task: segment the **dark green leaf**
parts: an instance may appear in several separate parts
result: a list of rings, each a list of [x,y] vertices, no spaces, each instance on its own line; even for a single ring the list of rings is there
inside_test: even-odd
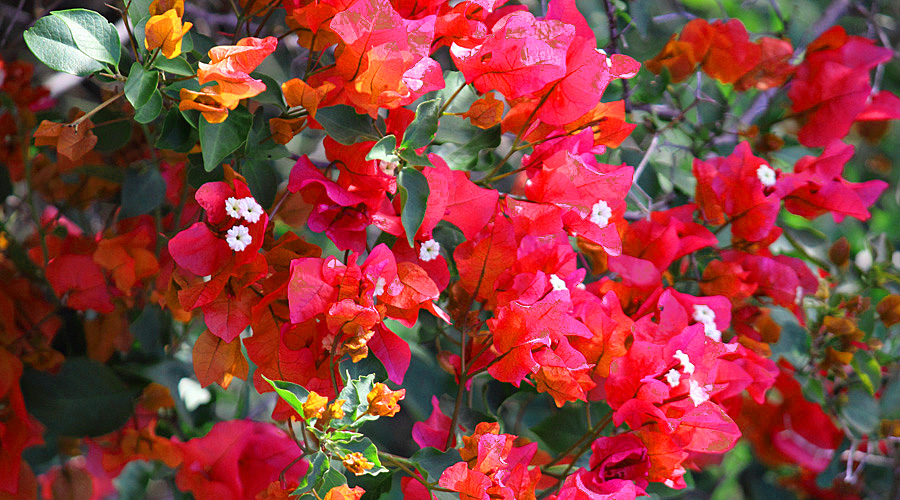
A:
[[[157,57],[153,64],[155,68],[162,70],[166,72],[181,76],[192,76],[197,72],[187,61],[183,55],[170,59],[163,57]]]
[[[106,112],[104,114],[103,110],[96,116],[95,121],[100,122],[112,121],[112,123],[93,127],[92,131],[98,139],[94,149],[99,151],[108,152],[118,150],[127,144],[131,137],[132,131],[132,127],[129,119],[118,113]]]
[[[328,469],[329,463],[326,456],[323,452],[319,451],[312,455],[305,457],[309,465],[307,473],[301,480],[299,486],[294,490],[293,494],[298,495],[312,488],[318,482],[319,482],[324,474]]]
[[[815,403],[824,404],[825,400],[824,385],[820,379],[816,377],[810,376],[803,383],[802,388],[802,392],[805,398],[810,401]]]
[[[84,358],[73,357],[66,360],[57,374],[29,369],[26,370],[21,380],[21,386],[28,411],[50,430],[61,435],[78,437],[103,435],[117,429],[126,422],[132,411],[133,400],[138,391],[128,388],[106,365]]]
[[[167,149],[179,152],[186,152],[190,150],[196,142],[197,138],[195,130],[184,118],[180,111],[175,106],[167,112],[167,113],[155,145],[159,149]]]
[[[430,482],[437,482],[444,470],[461,460],[459,453],[454,449],[444,452],[432,447],[427,447],[418,451],[410,457],[410,461],[417,464],[417,468],[423,475],[426,480]]]
[[[158,169],[154,166],[147,166],[142,169],[130,169],[126,171],[122,186],[122,207],[120,217],[125,218],[149,213],[161,205],[165,197],[165,183]]]
[[[155,71],[145,71],[140,63],[133,63],[129,73],[128,78],[124,86],[124,92],[126,97],[135,109],[138,109],[147,103],[157,88],[159,77],[159,73]]]
[[[141,351],[156,359],[161,359],[164,355],[163,345],[164,339],[163,340],[165,314],[158,306],[152,305],[144,308],[140,314],[130,326],[129,330],[134,336]]]
[[[417,154],[415,150],[411,149],[399,149],[399,157],[409,166],[423,166],[432,167],[434,166],[427,156]]]
[[[78,49],[89,57],[97,61],[110,64],[114,67],[118,67],[121,51],[121,45],[117,31],[114,26],[98,13],[87,9],[71,9],[67,10],[50,12],[54,16],[60,18],[67,26]]]
[[[396,137],[392,134],[380,139],[372,148],[366,156],[366,161],[378,160],[396,163],[398,163],[399,159],[394,152],[396,148]]]
[[[259,161],[253,160],[245,163],[242,169],[242,173],[246,179],[249,188],[253,196],[261,206],[267,209],[273,204],[280,179],[278,174],[269,161]]]
[[[324,128],[328,135],[341,144],[350,145],[363,141],[378,140],[379,135],[372,124],[372,120],[366,115],[357,114],[352,106],[342,105],[336,105],[317,110],[316,119]]]
[[[485,149],[492,149],[499,146],[501,138],[501,127],[498,125],[482,132],[476,135],[472,140],[448,154],[442,156],[445,160],[450,168],[456,170],[470,170],[477,162],[480,152]]]
[[[415,118],[405,131],[403,140],[401,144],[401,148],[418,149],[429,144],[434,138],[438,128],[438,123],[441,104],[441,98],[421,102],[417,107]]]
[[[149,8],[153,0],[129,0],[126,4],[128,8],[128,16],[130,21],[136,25],[133,31],[137,32],[137,23],[144,21],[150,17]],[[141,41],[141,47],[143,47],[143,41]]]
[[[287,157],[290,153],[285,146],[277,143],[272,140],[272,134],[268,122],[262,109],[260,109],[253,115],[253,122],[247,140],[244,152],[245,157],[263,161],[275,160]]]
[[[886,419],[900,419],[900,378],[895,376],[887,383],[880,399],[880,408],[881,418]]]
[[[150,99],[143,106],[136,110],[134,118],[138,123],[148,123],[156,119],[162,111],[162,96],[159,90],[155,89],[151,95]]]
[[[86,76],[106,68],[103,64],[90,57],[78,48],[66,23],[59,16],[44,16],[36,21],[34,25],[23,34],[26,44],[33,54],[42,62],[54,70],[79,76]]]
[[[220,165],[208,172],[204,169],[202,156],[199,154],[188,154],[188,160],[187,179],[190,186],[196,189],[208,182],[224,181],[224,168]]]
[[[428,199],[430,192],[427,180],[423,174],[414,168],[406,167],[400,171],[397,184],[401,197],[401,221],[406,233],[408,245],[414,248],[414,238],[424,219]]]
[[[251,126],[252,118],[245,108],[240,107],[229,113],[228,119],[221,123],[212,124],[202,118],[199,121],[199,133],[203,159],[203,164],[206,171],[210,171],[221,164],[229,155],[244,146]]]
[[[250,76],[264,82],[266,89],[261,93],[253,98],[254,100],[266,104],[270,104],[278,107],[279,108],[284,108],[285,104],[282,95],[280,85],[275,79],[268,75],[257,72],[253,72]]]
[[[324,498],[328,491],[333,488],[347,483],[346,477],[340,472],[333,467],[331,467],[325,471],[321,479],[315,489],[318,494],[319,498]]]

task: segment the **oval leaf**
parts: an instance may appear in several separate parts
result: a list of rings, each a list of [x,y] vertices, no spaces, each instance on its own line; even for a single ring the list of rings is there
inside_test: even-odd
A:
[[[93,73],[104,69],[104,65],[90,57],[80,50],[76,44],[71,32],[67,25],[59,16],[46,16],[37,20],[34,25],[23,34],[27,46],[38,59],[49,67],[54,70],[79,76],[87,76]]]
[[[403,148],[416,149],[426,146],[433,140],[437,131],[441,100],[442,99],[438,98],[427,101],[421,103],[417,106],[415,118],[404,133],[404,138],[401,145]]]
[[[430,190],[426,177],[413,167],[405,167],[400,172],[398,178],[398,187],[401,197],[401,221],[407,236],[407,243],[414,248],[414,238],[424,219]]]
[[[252,121],[251,115],[243,108],[238,108],[230,113],[227,119],[223,123],[213,124],[202,118],[199,121],[199,133],[204,167],[205,171],[211,171],[221,164],[229,155],[240,148],[245,144]]]
[[[68,10],[50,12],[61,20],[68,26],[76,46],[89,57],[97,61],[107,63],[117,67],[120,59],[121,47],[117,30],[99,13],[85,9],[72,9]]]
[[[342,105],[336,105],[317,110],[316,119],[325,129],[329,136],[344,145],[351,145],[361,141],[378,140],[379,136],[368,116],[357,114],[352,106]]]
[[[135,62],[132,66],[127,80],[124,87],[125,96],[135,109],[138,109],[148,102],[156,89],[158,84],[159,73],[154,71],[145,71],[140,63]]]

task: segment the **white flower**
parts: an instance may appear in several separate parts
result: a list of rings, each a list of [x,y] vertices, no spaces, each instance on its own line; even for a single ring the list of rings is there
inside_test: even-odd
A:
[[[900,251],[894,251],[891,258],[891,262],[894,268],[899,269],[900,269]]]
[[[703,322],[704,330],[704,334],[711,339],[718,342],[721,341],[722,336],[722,332],[718,329],[715,323],[711,321],[712,322]]]
[[[376,282],[373,294],[374,297],[377,297],[384,293],[386,281],[383,277],[379,277]]]
[[[667,382],[672,388],[676,387],[680,384],[681,374],[675,369],[670,369],[665,376]]]
[[[431,239],[421,244],[419,254],[419,259],[424,262],[428,262],[434,260],[439,256],[440,248],[440,244],[433,239]]]
[[[238,252],[243,251],[251,244],[252,238],[247,227],[243,225],[238,225],[228,229],[227,234],[226,241],[231,249]]]
[[[862,271],[867,271],[872,268],[873,261],[873,257],[871,252],[867,249],[863,249],[857,253],[854,259],[854,262],[858,268]]]
[[[761,183],[766,187],[773,187],[776,183],[776,173],[772,168],[765,164],[758,166],[756,174]]]
[[[673,357],[679,361],[682,366],[682,372],[689,374],[694,374],[695,367],[690,360],[688,355],[679,349],[674,353]]]
[[[692,316],[694,320],[701,323],[714,322],[716,317],[715,313],[709,306],[702,304],[697,304],[693,306],[693,311]]]
[[[564,280],[560,278],[555,274],[551,274],[549,278],[550,283],[554,291],[558,291],[567,290],[568,288]]]
[[[239,200],[234,197],[229,197],[225,203],[225,207],[227,215],[233,218],[237,219],[241,218],[240,210],[241,210],[241,200]]]
[[[689,383],[690,384],[689,395],[695,406],[698,406],[709,399],[709,395],[703,387],[695,380],[690,380]]]
[[[603,200],[598,200],[592,207],[590,221],[602,228],[607,226],[612,215],[611,207]]]
[[[242,218],[251,223],[256,223],[264,212],[261,206],[251,197],[246,197],[238,200],[239,208],[239,213]]]
[[[180,397],[184,402],[185,406],[189,411],[193,411],[202,405],[211,401],[211,395],[210,391],[204,388],[196,381],[191,378],[184,377],[180,379],[177,386]]]

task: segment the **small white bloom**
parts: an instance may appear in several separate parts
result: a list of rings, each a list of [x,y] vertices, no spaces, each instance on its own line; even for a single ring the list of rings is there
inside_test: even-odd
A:
[[[180,379],[177,386],[180,397],[184,402],[186,408],[190,411],[194,411],[198,407],[211,401],[211,395],[210,391],[202,387],[198,382],[191,378],[185,377]]]
[[[690,384],[689,395],[695,406],[698,406],[708,400],[709,400],[709,395],[703,387],[695,380],[690,380],[689,383]]]
[[[900,251],[896,251],[892,253],[891,262],[892,264],[895,269],[900,269]]]
[[[434,240],[435,239],[431,239],[421,244],[419,254],[419,259],[424,262],[428,262],[435,259],[439,256],[440,248],[440,243]]]
[[[385,289],[386,281],[383,277],[379,277],[375,284],[375,288],[373,292],[373,297],[377,297],[383,294]]]
[[[715,341],[720,342],[722,337],[722,332],[717,328],[716,324],[712,321],[708,322],[703,322],[704,330],[705,335],[711,339]]]
[[[676,387],[680,384],[681,374],[675,369],[670,369],[665,376],[667,382],[672,388]]]
[[[694,373],[695,368],[694,364],[690,360],[688,355],[679,349],[674,353],[673,357],[679,361],[682,366],[682,371],[685,373],[690,374]]]
[[[558,291],[567,290],[568,288],[564,280],[560,278],[555,274],[551,274],[549,278],[550,283],[554,291]]]
[[[598,200],[592,207],[590,221],[602,228],[607,226],[612,215],[611,207],[603,200]]]
[[[715,321],[716,316],[714,311],[708,306],[704,304],[697,304],[693,306],[693,311],[692,316],[695,321],[702,323],[706,323],[711,321]]]
[[[862,271],[868,271],[872,266],[873,262],[873,258],[872,254],[867,248],[858,252],[854,258],[854,262],[858,268]]]
[[[246,197],[239,200],[238,199],[240,216],[247,221],[251,223],[256,223],[260,218],[263,213],[262,207],[251,197]]]
[[[233,218],[237,219],[241,218],[240,209],[241,211],[241,201],[233,197],[229,197],[225,203],[225,207],[227,215]]]
[[[761,183],[766,187],[773,187],[776,183],[776,173],[772,168],[765,164],[758,166],[756,174]]]
[[[252,238],[247,227],[243,225],[235,225],[227,231],[226,241],[231,249],[238,252],[243,251],[251,244]]]

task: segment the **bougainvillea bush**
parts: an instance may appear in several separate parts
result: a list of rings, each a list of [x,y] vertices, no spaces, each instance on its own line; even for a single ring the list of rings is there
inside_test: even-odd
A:
[[[899,118],[896,5],[891,2],[687,2],[551,0],[547,2],[362,0],[130,0],[106,5],[5,6],[0,71],[0,190],[3,194],[0,249],[0,498],[396,499],[533,500],[668,498],[897,498],[900,487],[900,264],[895,171],[900,138],[889,122]]]

